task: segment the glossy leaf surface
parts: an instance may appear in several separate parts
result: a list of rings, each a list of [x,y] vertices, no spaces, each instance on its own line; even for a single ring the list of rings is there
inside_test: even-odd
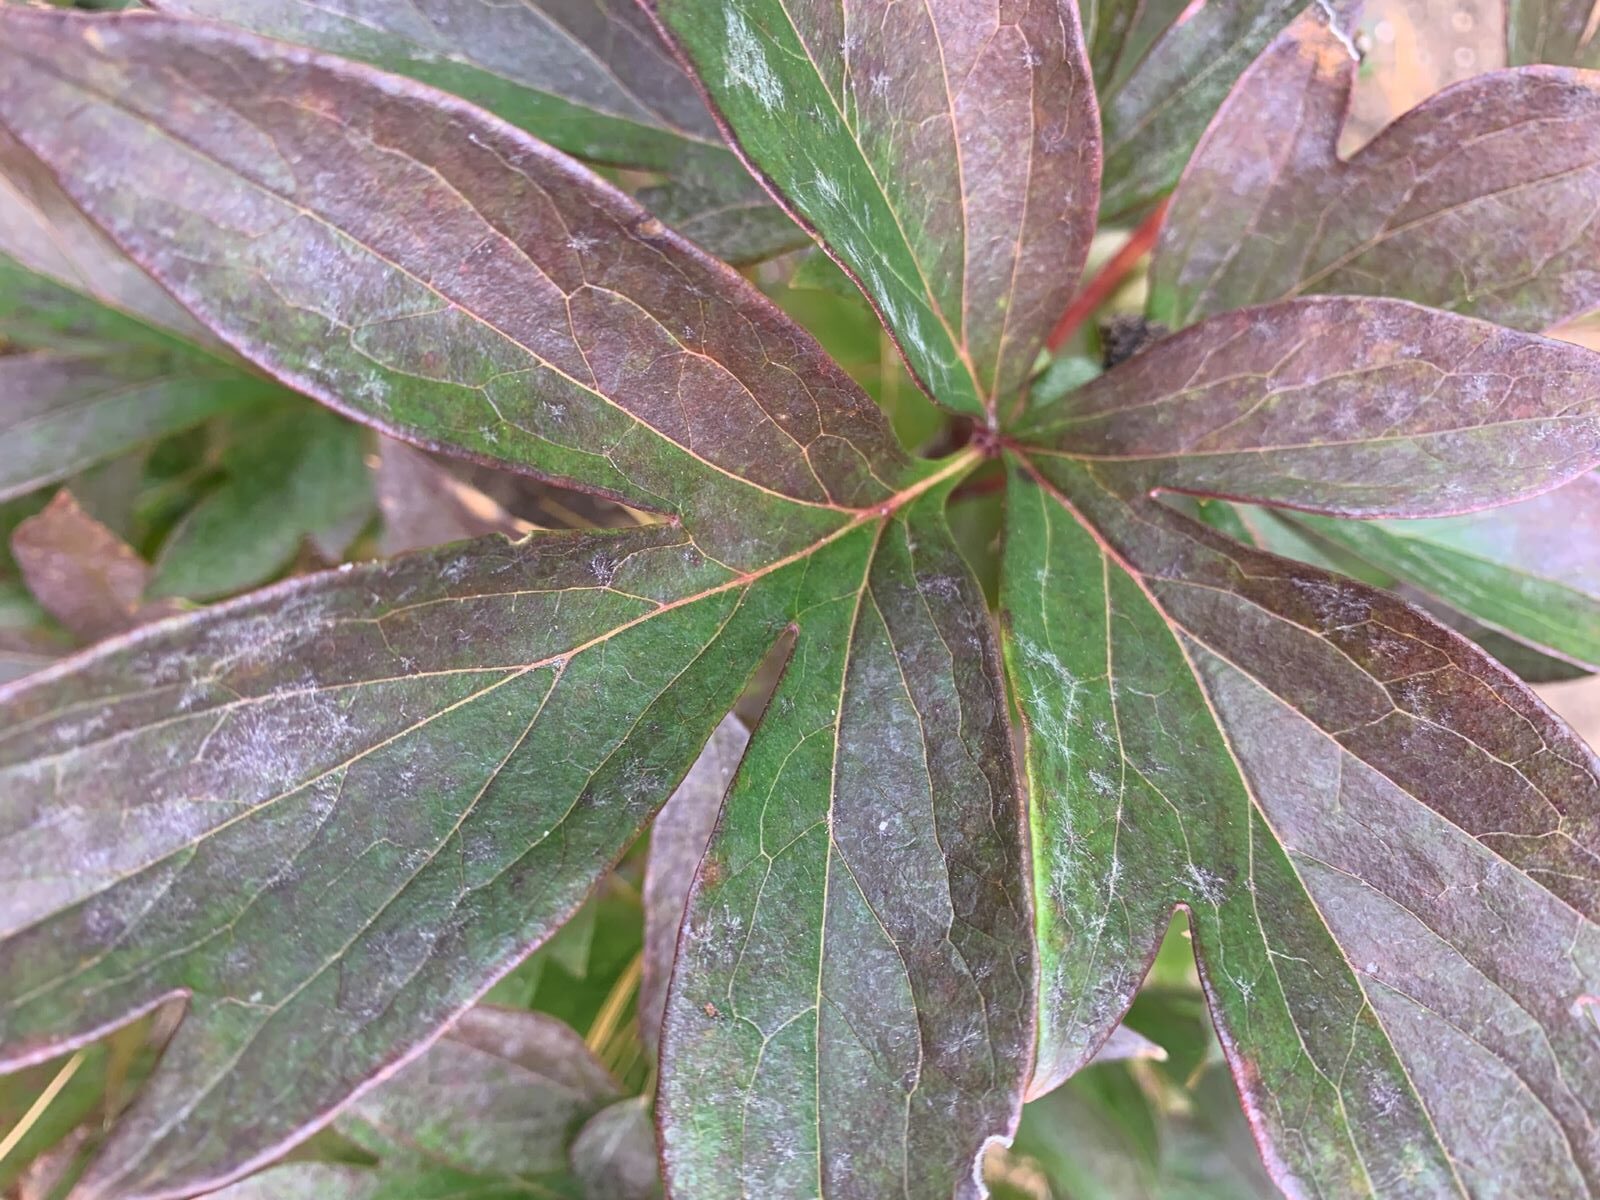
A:
[[[1231,308],[1312,293],[1351,293],[1395,296],[1529,330],[1543,330],[1600,305],[1600,218],[1593,201],[1600,184],[1600,74],[1537,67],[1479,75],[1437,94],[1410,110],[1345,162],[1336,151],[1357,66],[1346,43],[1312,14],[1282,35],[1244,76],[1195,153],[1170,206],[1151,272],[1151,315],[1176,327]]]
[[[144,14],[93,19],[8,9],[0,81],[0,118],[47,159],[77,201],[243,353],[304,392],[408,439],[601,490],[691,520],[705,552],[738,566],[749,563],[757,533],[735,509],[785,499],[783,524],[759,540],[797,545],[839,524],[841,509],[883,501],[897,486],[902,456],[871,404],[817,346],[731,271],[669,233],[632,201],[570,160],[466,105],[402,80],[218,26]],[[394,195],[396,205],[371,207],[371,194]]]
[[[1025,721],[1036,844],[1052,847],[1035,861],[1043,974],[1041,1087],[1071,1070],[1120,1016],[1174,902],[1189,905],[1203,978],[1231,1066],[1274,1177],[1291,1194],[1466,1196],[1501,1187],[1528,1194],[1586,1195],[1599,1180],[1590,1129],[1600,1058],[1586,1006],[1600,974],[1594,832],[1600,812],[1600,762],[1511,676],[1471,645],[1385,593],[1241,546],[1151,500],[1123,500],[1092,467],[1044,458],[1014,469],[1007,574],[1008,652]]]
[[[936,492],[883,525],[868,569],[836,579],[828,601],[814,610],[741,765],[691,892],[663,1027],[660,1114],[669,1187],[682,1195],[979,1196],[975,1165],[987,1138],[1013,1128],[1032,1041],[1029,913],[1021,887],[1023,846],[998,664],[979,590],[948,532]]]
[[[922,384],[941,404],[979,415],[1021,382],[1076,283],[1087,250],[1098,183],[1098,122],[1075,10],[1062,0],[966,5],[940,0],[917,7],[874,1],[840,8],[769,0],[658,0],[654,10],[690,59],[741,151],[861,284]]]
[[[311,0],[158,0],[158,9],[228,22],[263,35],[316,48],[404,75],[464,98],[573,156],[609,166],[664,172],[666,182],[650,190],[645,202],[663,219],[719,257],[741,263],[806,244],[806,235],[776,206],[728,148],[697,89],[636,4],[622,0],[546,0],[508,5],[485,0],[427,0],[399,5],[386,0],[342,0],[332,5]]]
[[[1100,462],[1129,489],[1166,489],[1356,516],[1427,516],[1451,514],[1534,495],[1588,470],[1600,460],[1600,355],[1584,348],[1389,299],[1311,298],[1224,314],[1161,341],[1042,412],[1023,435],[1050,453]]]

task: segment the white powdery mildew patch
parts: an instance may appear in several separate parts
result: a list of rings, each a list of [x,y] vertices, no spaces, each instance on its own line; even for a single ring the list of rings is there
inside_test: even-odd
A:
[[[1213,872],[1191,861],[1186,866],[1186,873],[1198,897],[1214,907],[1220,907],[1226,896],[1226,889],[1223,880]]]
[[[1363,623],[1371,618],[1371,605],[1365,598],[1335,581],[1304,577],[1297,577],[1289,580],[1294,589],[1313,609],[1325,630],[1347,627]]]
[[[260,793],[282,793],[305,782],[315,773],[317,755],[307,753],[309,747],[326,747],[322,758],[338,761],[333,756],[348,752],[348,744],[357,730],[344,706],[332,697],[308,692],[237,710],[226,717],[196,759],[207,768],[195,778],[203,793],[227,794],[248,781]]]
[[[784,92],[782,86],[768,64],[760,41],[741,13],[731,6],[725,10],[727,38],[727,80],[730,85],[740,87],[750,92],[765,109],[771,111],[784,102]]]

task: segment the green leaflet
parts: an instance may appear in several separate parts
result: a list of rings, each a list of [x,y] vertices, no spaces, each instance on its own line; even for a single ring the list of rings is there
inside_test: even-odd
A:
[[[162,546],[150,594],[209,600],[270,581],[295,558],[305,540],[312,540],[325,561],[338,561],[375,511],[372,480],[364,462],[367,432],[324,409],[303,403],[241,427],[223,465],[227,473],[223,482],[184,517]]]
[[[1087,251],[1098,178],[1098,130],[1075,12],[1049,0],[1028,0],[1013,12],[987,2],[979,12],[942,0],[922,7],[871,2],[839,9],[774,0],[714,4],[701,0],[658,0],[653,10],[688,56],[743,154],[856,278],[926,390],[948,408],[974,415],[989,413],[1022,382],[1077,280]],[[1021,267],[1027,260],[1050,262],[1048,272]]]
[[[1582,666],[1600,670],[1600,566],[1593,551],[1600,534],[1600,480],[1592,474],[1522,503],[1452,519],[1371,523],[1295,517],[1317,534],[1359,555],[1362,559],[1423,590],[1434,601],[1544,651]]]
[[[751,741],[691,893],[663,1029],[661,1109],[669,1184],[680,1195],[978,1196],[974,1165],[989,1135],[1005,1136],[1014,1122],[1033,1031],[1027,902],[1012,886],[1022,870],[1021,833],[997,663],[980,594],[944,525],[941,494],[932,492],[878,529],[876,551],[838,584],[797,639],[788,669]]]
[[[1190,906],[1202,972],[1226,1049],[1281,1186],[1342,1195],[1475,1194],[1490,1182],[1534,1194],[1587,1194],[1597,1171],[1581,1140],[1600,1057],[1578,1011],[1600,974],[1600,948],[1584,833],[1600,809],[1600,763],[1502,669],[1466,643],[1385,594],[1239,546],[1153,502],[1122,500],[1092,468],[1046,458],[1015,470],[1006,569],[1009,662],[1026,724],[1036,844],[1055,847],[1034,864],[1045,991],[1083,998],[1068,1010],[1043,1000],[1042,1087],[1066,1074],[1118,1017],[1174,901]],[[1536,926],[1549,948],[1503,953],[1506,936]],[[1481,1131],[1503,1111],[1517,1112],[1517,1138],[1485,1138]],[[1443,876],[1475,880],[1475,891],[1429,886]]]
[[[0,435],[7,449],[0,463],[0,497],[16,497],[140,444],[282,391],[222,357],[189,317],[77,212],[33,156],[0,130],[0,337],[25,351],[0,357]]]
[[[6,452],[0,463],[0,498],[19,497],[121,452],[251,402],[282,394],[279,388],[260,379],[157,354],[108,347],[86,353],[37,352],[0,357],[0,438],[5,438]]]
[[[389,70],[462,97],[572,155],[601,165],[662,172],[665,181],[640,193],[647,207],[718,258],[745,263],[808,244],[808,237],[769,198],[725,144],[694,85],[635,4],[611,0],[593,3],[553,0],[509,6],[485,0],[392,3],[387,0],[347,0],[336,9],[307,0],[159,0],[158,9],[225,21],[259,34],[309,46]]]

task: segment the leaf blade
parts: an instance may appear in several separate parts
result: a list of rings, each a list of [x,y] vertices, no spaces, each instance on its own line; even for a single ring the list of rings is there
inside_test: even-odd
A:
[[[47,157],[72,194],[174,292],[252,360],[322,402],[412,441],[615,495],[640,507],[681,511],[709,552],[733,559],[759,553],[734,511],[777,498],[800,545],[837,522],[842,511],[887,500],[901,483],[906,461],[875,407],[811,340],[734,272],[668,233],[633,202],[576,164],[469,105],[397,78],[222,27],[145,14],[79,17],[6,9],[8,71],[0,91],[0,117]],[[154,163],[166,163],[176,184],[153,191],[147,183]],[[378,192],[395,195],[397,207],[375,210],[365,200]],[[162,104],[181,79],[183,107]],[[226,234],[206,214],[232,213]],[[218,261],[191,245],[199,230]],[[77,122],[61,123],[58,105],[77,110]],[[338,175],[319,170],[331,155]],[[285,88],[302,100],[285,108]]]
[[[1023,435],[1048,454],[1099,462],[1130,491],[1164,489],[1347,516],[1445,516],[1531,497],[1591,470],[1600,454],[1600,356],[1582,348],[1391,299],[1314,297],[1222,314],[1160,342],[1051,407]]]
[[[337,13],[307,0],[241,4],[240,0],[162,0],[157,9],[229,22],[261,35],[304,44],[404,75],[467,99],[574,157],[609,166],[665,172],[668,185],[650,190],[645,203],[716,256],[732,262],[754,261],[807,243],[806,235],[777,210],[724,142],[697,90],[636,5],[610,2],[589,6],[553,0],[508,7],[488,3],[446,4],[433,0],[402,6],[370,0],[343,5]]]
[[[926,391],[948,407],[979,417],[1021,382],[1083,268],[1098,185],[1098,130],[1075,11],[1053,3],[1028,3],[1014,16],[987,4],[980,18],[951,4],[935,3],[921,10],[876,3],[838,13],[766,0],[719,6],[692,0],[663,0],[653,11],[691,61],[743,154],[861,284]],[[1023,250],[1057,265],[1048,277],[1021,269]],[[894,131],[902,124],[915,132],[902,142]]]
[[[1169,642],[1182,647],[1190,689],[1199,689],[1234,762],[1233,796],[1249,796],[1253,816],[1229,829],[1223,845],[1247,845],[1276,878],[1260,908],[1284,949],[1265,976],[1239,971],[1240,928],[1196,929],[1203,978],[1239,1085],[1279,1185],[1354,1194],[1467,1194],[1502,1184],[1587,1196],[1596,1188],[1597,1165],[1582,1139],[1587,1078],[1600,1069],[1600,1053],[1579,1019],[1597,974],[1594,818],[1600,811],[1600,761],[1523,687],[1479,650],[1382,592],[1242,547],[1150,500],[1123,501],[1094,470],[1051,461],[1037,463],[1064,506],[1083,515],[1121,566],[1135,576]],[[1181,860],[1162,894],[1178,899],[1193,886],[1192,917],[1236,893],[1241,878],[1212,863],[1213,879],[1182,881]],[[1523,955],[1500,932],[1532,919],[1573,953]],[[1264,1038],[1258,1023],[1274,985],[1293,1016],[1288,1033]],[[1306,1091],[1328,1085],[1344,1095],[1337,1108],[1310,1104]],[[1387,1131],[1377,1147],[1337,1142],[1375,1124]],[[1427,880],[1476,878],[1479,889],[1436,889]],[[1481,1023],[1531,1034],[1514,1048]],[[1505,1104],[1522,1123],[1511,1133],[1496,1124]],[[1294,1069],[1294,1058],[1309,1051],[1322,1073]],[[1293,1114],[1319,1112],[1314,1130]],[[1175,747],[1167,763],[1189,773]],[[1134,686],[1140,698],[1171,695]]]
[[[1600,167],[1600,76],[1581,71],[1529,68],[1480,75],[1439,93],[1402,116],[1346,162],[1336,152],[1356,65],[1346,45],[1312,14],[1293,24],[1247,72],[1193,157],[1176,192],[1151,270],[1152,315],[1177,326],[1232,308],[1310,293],[1390,295],[1524,329],[1542,331],[1600,305],[1600,277],[1590,268],[1600,236],[1591,201]]]
[[[1021,867],[1021,834],[997,669],[978,590],[943,524],[941,495],[932,493],[883,529],[874,558],[837,586],[831,612],[799,637],[793,659],[747,752],[692,890],[664,1024],[659,1118],[670,1187],[684,1194],[978,1195],[975,1164],[987,1135],[1008,1136],[1017,1118],[1032,1033],[1027,1001],[1032,981],[1025,902],[1007,882]]]

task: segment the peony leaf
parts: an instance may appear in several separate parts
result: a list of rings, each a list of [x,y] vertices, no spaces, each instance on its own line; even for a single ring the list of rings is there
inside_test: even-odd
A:
[[[1151,271],[1151,315],[1175,327],[1233,308],[1312,293],[1345,293],[1396,297],[1539,332],[1600,305],[1600,217],[1593,199],[1600,184],[1600,74],[1533,66],[1476,76],[1437,94],[1402,116],[1346,161],[1336,151],[1357,67],[1348,42],[1313,13],[1302,18],[1274,42],[1239,82],[1192,158],[1172,201]]]
[[[336,7],[310,0],[159,0],[152,6],[165,11],[224,21],[263,35],[333,53],[412,78],[468,100],[573,156],[596,164],[663,173],[663,182],[646,190],[642,198],[655,213],[717,256],[736,263],[752,261],[807,244],[809,238],[770,199],[728,148],[697,90],[637,5],[626,0],[526,0],[513,6],[488,0],[434,0],[342,0]]]
[[[1026,725],[1035,843],[1051,848],[1034,863],[1043,972],[1041,1091],[1084,1060],[1120,1017],[1176,902],[1189,906],[1202,977],[1228,1058],[1275,1180],[1292,1195],[1473,1195],[1498,1187],[1529,1195],[1588,1195],[1600,1178],[1590,1140],[1600,1056],[1586,1008],[1600,980],[1599,761],[1521,685],[1475,647],[1384,592],[1241,546],[1150,499],[1123,499],[1094,466],[1046,458],[1014,466],[1007,568],[1008,656]]]
[[[1126,491],[1159,489],[1258,502],[1339,515],[1420,517],[1454,514],[1535,495],[1600,465],[1600,353],[1389,299],[1311,298],[1224,314],[1163,340],[1042,411],[1020,432],[1039,452],[1099,463]]]
[[[653,0],[657,17],[683,48],[743,154],[861,285],[926,390],[942,404],[967,414],[982,415],[1021,383],[1078,280],[1092,231],[1099,170],[1098,123],[1075,10],[1066,0],[1029,0],[1014,9],[989,0],[977,8],[944,0],[913,6],[876,1],[837,9],[778,0]]]

